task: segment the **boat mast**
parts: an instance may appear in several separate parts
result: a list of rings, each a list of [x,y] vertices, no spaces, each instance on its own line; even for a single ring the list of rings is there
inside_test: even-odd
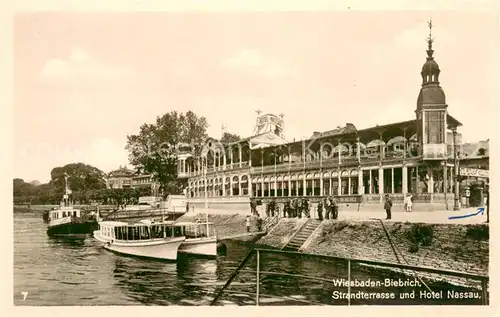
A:
[[[65,182],[65,193],[63,197],[64,206],[69,206],[69,194],[72,192],[69,190],[68,181],[68,176],[65,172],[64,174]]]

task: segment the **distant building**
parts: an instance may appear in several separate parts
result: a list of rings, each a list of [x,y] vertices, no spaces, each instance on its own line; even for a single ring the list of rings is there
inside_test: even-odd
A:
[[[158,196],[159,192],[158,191],[159,186],[158,183],[154,181],[151,175],[147,174],[141,174],[133,170],[129,169],[124,166],[120,166],[117,170],[112,171],[108,174],[107,183],[107,189],[118,188],[129,188],[150,187],[152,191],[152,195]]]
[[[123,166],[120,166],[117,170],[111,171],[107,176],[107,180],[106,184],[108,189],[127,188],[131,188],[132,186],[132,177],[135,173],[136,172]]]
[[[466,143],[461,147],[459,164],[459,173],[461,204],[467,206],[479,206],[484,199],[484,193],[486,186],[489,182],[489,139],[473,143]]]
[[[132,178],[132,187],[134,188],[150,186],[154,183],[152,176],[148,174],[135,174]]]

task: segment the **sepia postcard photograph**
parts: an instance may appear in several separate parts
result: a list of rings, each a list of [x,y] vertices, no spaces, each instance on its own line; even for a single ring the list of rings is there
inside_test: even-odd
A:
[[[12,166],[5,175],[11,188],[4,198],[12,207],[12,295],[4,295],[15,307],[106,306],[292,306],[297,307],[346,306],[490,306],[494,300],[490,270],[490,199],[496,178],[489,168],[498,134],[499,25],[497,8],[483,0],[462,10],[442,8],[390,8],[386,3],[379,10],[348,3],[329,8],[288,9],[287,5],[260,10],[147,9],[115,10],[23,10],[12,17],[12,94],[11,113],[12,139]],[[211,1],[198,1],[199,8],[205,8]]]

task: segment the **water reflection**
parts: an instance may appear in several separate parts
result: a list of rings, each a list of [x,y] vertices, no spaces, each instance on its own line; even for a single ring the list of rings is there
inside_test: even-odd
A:
[[[117,286],[130,298],[145,305],[205,305],[215,289],[216,279],[216,260],[192,258],[193,257],[180,257],[177,262],[166,262],[133,258],[116,255],[114,261],[114,266],[113,275]]]
[[[72,247],[82,247],[86,245],[85,241],[87,237],[85,236],[80,235],[76,235],[72,236],[68,235],[69,236],[48,236],[48,243],[53,246],[56,245]]]

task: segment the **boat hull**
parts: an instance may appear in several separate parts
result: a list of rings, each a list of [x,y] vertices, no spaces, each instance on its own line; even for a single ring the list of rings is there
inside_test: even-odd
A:
[[[51,226],[48,227],[47,232],[48,236],[61,236],[65,235],[86,234],[91,234],[94,230],[98,228],[98,223],[94,221],[88,222],[68,222]]]
[[[188,239],[183,242],[179,248],[179,252],[181,253],[214,257],[217,256],[217,242],[216,238],[210,239]]]
[[[168,239],[163,239],[143,241],[108,241],[99,237],[99,235],[95,235],[95,238],[99,241],[104,243],[104,248],[115,253],[132,256],[155,259],[166,260],[171,260],[175,261],[177,259],[178,249],[185,239],[185,237],[180,237]]]

